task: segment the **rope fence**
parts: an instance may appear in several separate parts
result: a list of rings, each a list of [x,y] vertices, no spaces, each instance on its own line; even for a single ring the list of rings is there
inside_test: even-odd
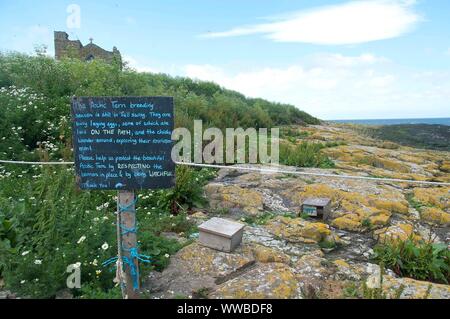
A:
[[[234,166],[211,164],[205,164],[185,162],[175,162],[175,164],[196,167],[223,169],[246,171],[251,171],[263,173],[269,173],[288,174],[304,176],[310,176],[331,178],[340,179],[363,180],[378,182],[408,183],[413,184],[418,184],[440,186],[450,186],[450,183],[444,182],[438,182],[414,180],[391,178],[372,177],[349,175],[342,175],[322,173],[307,172],[297,171],[293,171],[278,169],[258,168],[254,167]],[[56,162],[38,162],[22,161],[0,160],[0,163],[23,165],[74,165],[74,162],[66,162],[62,161]]]

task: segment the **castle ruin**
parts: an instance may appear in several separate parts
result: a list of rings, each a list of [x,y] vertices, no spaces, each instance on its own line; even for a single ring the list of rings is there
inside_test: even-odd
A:
[[[93,43],[93,39],[90,39],[90,43],[84,46],[82,44],[79,40],[69,40],[69,36],[66,32],[60,31],[55,31],[54,34],[55,54],[55,58],[59,60],[64,57],[78,58],[83,61],[91,61],[95,59],[100,59],[105,61],[109,63],[118,63],[121,67],[122,61],[120,52],[114,45],[112,52],[105,50],[97,45]]]

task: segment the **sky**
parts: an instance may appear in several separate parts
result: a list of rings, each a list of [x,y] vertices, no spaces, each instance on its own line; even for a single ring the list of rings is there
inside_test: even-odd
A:
[[[360,119],[450,117],[450,0],[313,0],[153,0],[147,1],[65,0],[17,1],[0,0],[0,51],[14,51],[33,53],[35,46],[46,44],[49,56],[54,54],[53,31],[66,31],[72,39],[78,39],[86,45],[92,36],[94,42],[109,51],[115,45],[130,66],[139,71],[166,73],[175,76],[186,76],[202,80],[214,81],[224,87],[238,91],[250,97],[259,97],[278,102],[289,103],[321,119]]]

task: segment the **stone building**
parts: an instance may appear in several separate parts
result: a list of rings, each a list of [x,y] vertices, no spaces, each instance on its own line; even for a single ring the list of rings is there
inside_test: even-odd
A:
[[[112,51],[107,51],[95,44],[93,42],[92,38],[90,39],[90,43],[84,46],[82,44],[79,40],[69,40],[69,36],[66,32],[60,31],[55,31],[54,34],[55,54],[55,58],[58,60],[64,57],[69,57],[76,58],[80,59],[84,61],[90,61],[96,59],[100,59],[105,61],[109,63],[118,63],[121,67],[122,63],[121,55],[118,49],[114,46]]]

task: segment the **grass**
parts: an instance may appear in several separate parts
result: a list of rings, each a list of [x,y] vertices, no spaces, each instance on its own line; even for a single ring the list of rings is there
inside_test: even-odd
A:
[[[336,242],[325,240],[323,240],[319,242],[319,247],[323,249],[335,249],[337,246]]]
[[[383,283],[385,272],[385,268],[381,263],[380,268],[379,287],[369,287],[366,281],[359,283],[351,282],[346,285],[343,290],[343,298],[360,299],[387,299],[388,297],[387,293],[383,289]],[[400,299],[401,296],[405,288],[404,285],[400,285],[394,292],[390,299]]]
[[[75,298],[114,298],[118,296],[112,280],[115,275],[114,267],[106,268],[102,267],[102,262],[116,255],[115,192],[78,191],[75,186],[73,169],[58,167],[36,167],[27,172],[8,170],[9,174],[5,177],[0,174],[0,267],[0,275],[4,280],[7,289],[12,291],[23,297],[52,298],[62,289],[66,287],[66,266],[80,262],[82,269],[82,289],[73,291]],[[137,216],[139,231],[138,237],[140,253],[151,256],[152,264],[141,264],[142,279],[149,270],[163,270],[168,264],[171,256],[185,245],[190,243],[189,236],[196,231],[196,226],[187,217],[187,212],[202,193],[202,185],[211,175],[207,172],[199,170],[184,170],[179,172],[180,180],[189,185],[189,189],[182,187],[175,187],[172,192],[152,190],[138,191]],[[164,232],[174,232],[187,239],[184,244],[160,235]],[[173,215],[170,210],[174,201],[181,208]]]
[[[281,216],[289,218],[296,218],[296,214],[291,212],[265,212],[260,215],[256,216],[245,216],[240,220],[250,225],[264,225],[268,223],[269,221],[277,216]]]
[[[368,229],[371,230],[373,226],[369,218],[366,218],[362,220],[362,225],[363,227]]]
[[[419,212],[421,212],[425,206],[426,208],[427,206],[432,207],[431,205],[426,205],[415,199],[413,194],[411,193],[410,193],[406,195],[406,198],[410,206],[417,210]]]
[[[321,150],[327,147],[334,147],[332,146],[327,146],[327,144],[319,143],[303,142],[296,145],[291,145],[284,143],[280,143],[279,148],[280,163],[291,166],[304,167],[332,168],[336,167],[334,163],[331,159],[321,152]]]

